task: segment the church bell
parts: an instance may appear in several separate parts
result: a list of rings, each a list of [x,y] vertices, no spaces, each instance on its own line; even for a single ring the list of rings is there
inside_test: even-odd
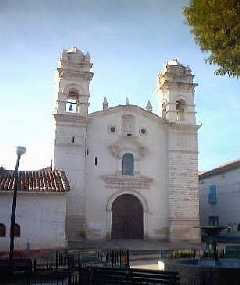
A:
[[[73,111],[73,107],[71,103],[70,103],[69,107],[69,111]]]

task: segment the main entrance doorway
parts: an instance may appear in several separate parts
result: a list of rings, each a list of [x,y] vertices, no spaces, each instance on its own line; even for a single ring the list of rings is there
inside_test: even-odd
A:
[[[114,200],[112,207],[112,233],[111,235],[112,239],[143,239],[144,235],[143,216],[143,208],[141,203],[138,198],[133,195],[129,194],[123,194]]]

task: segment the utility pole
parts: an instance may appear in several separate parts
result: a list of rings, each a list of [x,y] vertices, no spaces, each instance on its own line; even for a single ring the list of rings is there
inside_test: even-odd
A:
[[[14,237],[15,219],[16,208],[17,192],[19,182],[18,177],[18,171],[21,155],[22,155],[26,152],[26,148],[24,147],[18,146],[16,150],[17,158],[14,173],[14,187],[12,205],[11,218],[10,235],[10,239],[9,258],[9,265],[12,266],[13,257],[14,249]]]

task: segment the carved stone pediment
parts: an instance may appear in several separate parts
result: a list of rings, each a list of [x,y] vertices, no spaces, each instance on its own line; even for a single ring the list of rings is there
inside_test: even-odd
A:
[[[108,147],[113,156],[119,159],[122,157],[123,153],[129,152],[133,152],[135,155],[135,159],[138,160],[146,155],[147,149],[134,137],[122,137],[114,143]]]
[[[131,191],[132,190],[146,190],[150,189],[151,186],[153,181],[153,178],[144,176],[136,176],[108,175],[104,175],[100,177],[104,180],[106,188],[112,189],[125,190]]]

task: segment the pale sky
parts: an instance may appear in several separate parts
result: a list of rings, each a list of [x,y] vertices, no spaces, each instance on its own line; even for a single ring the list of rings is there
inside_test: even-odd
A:
[[[194,41],[182,13],[183,7],[189,1],[179,0],[52,0],[10,0],[0,2],[0,33],[1,37],[0,70],[0,117],[1,121],[0,165],[8,169],[14,169],[16,157],[15,150],[16,145],[23,145],[27,147],[27,152],[23,157],[20,168],[28,170],[49,166],[52,158],[53,136],[53,120],[52,113],[54,109],[56,92],[54,79],[59,55],[62,49],[76,46],[90,53],[94,66],[93,70],[95,74],[91,84],[90,112],[101,109],[104,96],[106,96],[111,106],[124,104],[127,95],[131,103],[144,107],[149,98],[153,105],[153,111],[157,112],[157,99],[154,93],[157,73],[162,69],[167,60],[177,57],[181,63],[190,66],[195,76],[195,80],[199,85],[196,90],[197,119],[202,126],[199,132],[199,170],[208,170],[226,162],[240,158],[239,137],[240,106],[239,101],[239,80],[214,75],[214,67],[205,64],[204,59],[208,56],[202,53]]]

